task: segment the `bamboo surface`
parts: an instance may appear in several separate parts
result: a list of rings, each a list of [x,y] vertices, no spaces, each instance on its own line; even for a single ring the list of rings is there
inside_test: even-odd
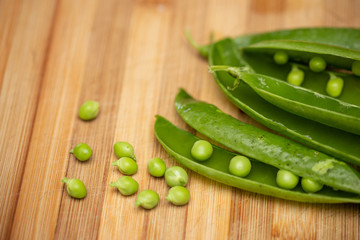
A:
[[[197,98],[215,104],[224,111],[246,122],[262,127],[242,113],[226,99],[207,70],[207,61],[201,58],[185,40],[184,31],[188,28],[199,43],[208,43],[211,32],[217,40],[222,37],[296,27],[331,26],[354,27],[360,28],[360,1],[310,0],[303,1],[281,0],[242,0],[86,0],[0,0],[0,207],[0,239],[270,239],[360,239],[360,206],[351,204],[334,205],[297,203],[251,193],[220,184],[189,171],[190,203],[183,207],[176,207],[165,201],[168,188],[164,180],[150,177],[146,169],[146,162],[153,157],[162,157],[168,166],[178,165],[162,148],[154,136],[153,127],[156,113],[164,116],[179,126],[193,132],[177,115],[172,101],[181,86]],[[139,182],[140,190],[151,188],[159,193],[161,200],[155,209],[148,211],[134,207],[136,195],[125,197],[108,185],[122,175],[110,163],[116,160],[112,147],[115,141],[128,141],[134,146],[140,171],[133,177]],[[64,176],[83,180],[89,193],[84,200],[76,200],[69,197],[61,180]],[[90,99],[99,101],[101,108],[98,118],[90,122],[81,121],[76,114],[82,102]],[[68,151],[79,142],[86,142],[94,149],[93,157],[87,162],[78,162]]]

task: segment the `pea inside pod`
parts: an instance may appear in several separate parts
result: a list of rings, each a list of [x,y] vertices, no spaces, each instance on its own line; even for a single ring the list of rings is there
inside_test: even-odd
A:
[[[167,152],[177,160],[181,164],[185,166],[191,170],[216,181],[232,186],[249,191],[285,199],[303,202],[334,203],[343,203],[347,202],[356,203],[360,203],[360,195],[340,191],[335,191],[331,188],[325,186],[322,190],[313,194],[306,193],[299,185],[294,190],[289,190],[278,187],[276,180],[276,176],[278,169],[272,166],[250,159],[252,166],[250,174],[245,177],[238,177],[233,175],[228,171],[230,160],[236,156],[236,154],[213,145],[214,152],[212,158],[206,161],[200,162],[193,159],[189,151],[194,143],[200,139],[190,133],[178,128],[163,117],[157,116],[155,123],[155,134],[158,140]]]

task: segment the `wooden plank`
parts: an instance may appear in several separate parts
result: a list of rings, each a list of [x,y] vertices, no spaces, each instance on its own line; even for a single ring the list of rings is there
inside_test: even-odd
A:
[[[86,1],[86,5],[81,1],[60,1],[56,11],[53,36],[50,40],[51,45],[43,80],[37,114],[34,124],[34,128],[31,140],[17,208],[11,235],[15,239],[52,239],[54,235],[64,188],[60,181],[65,175],[70,161],[69,150],[72,146],[72,136],[75,131],[76,121],[77,107],[80,103],[81,89],[85,74],[85,66],[88,54],[88,49],[97,1]],[[72,213],[74,209],[83,210],[82,201],[73,201]]]
[[[339,26],[360,27],[359,1],[309,0],[298,1],[284,0],[242,0],[204,0],[200,1],[180,0],[133,0],[48,1],[0,0],[0,110],[0,138],[0,150],[3,154],[0,160],[0,205],[0,238],[9,239],[166,239],[170,237],[177,239],[360,239],[359,221],[360,207],[356,205],[334,205],[297,203],[251,193],[220,184],[189,171],[188,187],[191,193],[189,205],[182,207],[173,206],[164,199],[169,189],[164,180],[151,177],[146,170],[147,161],[153,157],[163,157],[168,167],[178,164],[162,148],[155,138],[153,128],[155,114],[163,115],[179,126],[196,134],[194,130],[187,126],[176,113],[173,104],[174,97],[181,86],[197,98],[217,105],[224,111],[246,122],[265,128],[248,117],[227,100],[207,70],[207,61],[201,58],[186,41],[184,31],[189,28],[196,41],[208,44],[210,32],[218,39],[227,36],[306,26]],[[115,189],[109,188],[109,183],[122,175],[111,164],[116,158],[111,147],[115,141],[127,141],[134,145],[140,171],[133,176],[139,183],[140,191],[148,188],[157,191],[162,199],[155,209],[148,211],[134,206],[135,196],[124,197]],[[64,176],[82,179],[87,186],[88,196],[81,201],[70,198],[60,180]],[[99,100],[101,108],[99,118],[90,122],[84,122],[77,118],[77,110],[81,103],[89,99]],[[87,162],[80,162],[67,152],[78,142],[86,142],[94,149],[94,156]]]
[[[51,31],[50,27],[52,21],[55,2],[51,1],[32,1],[2,1],[0,4],[0,47],[1,51],[0,64],[0,107],[1,111],[0,118],[0,151],[2,156],[0,159],[0,174],[1,178],[0,191],[0,238],[4,239],[9,237],[12,225],[21,182],[26,163],[26,159],[29,148],[29,142],[33,128],[33,122],[39,101],[39,95],[47,52],[49,35]]]

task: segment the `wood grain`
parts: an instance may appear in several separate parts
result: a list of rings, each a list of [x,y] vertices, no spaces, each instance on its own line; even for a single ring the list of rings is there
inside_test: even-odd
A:
[[[177,208],[164,200],[168,188],[163,180],[150,177],[146,170],[147,160],[153,157],[162,157],[168,166],[178,165],[162,148],[155,138],[153,130],[154,116],[158,114],[165,116],[177,125],[194,133],[177,115],[173,106],[173,99],[180,86],[198,98],[213,103],[226,112],[246,122],[265,128],[241,112],[226,99],[207,71],[207,63],[189,46],[184,36],[185,29],[189,29],[198,43],[207,43],[212,32],[217,40],[222,37],[296,27],[327,26],[360,27],[360,1],[308,0],[299,1],[283,0],[268,1],[264,0],[202,0],[198,1],[182,0],[90,0],[86,1],[60,0],[0,0],[0,153],[0,239],[169,239],[282,239],[360,239],[360,208],[356,205],[334,205],[297,203],[251,193],[220,184],[189,171],[191,200],[187,206]],[[116,159],[111,147],[115,141],[127,141],[134,145],[140,171],[133,177],[140,183],[140,190],[153,189],[159,193],[161,200],[157,208],[149,211],[134,207],[135,196],[124,197],[108,185],[122,175],[110,163]],[[82,179],[87,186],[88,196],[82,200],[71,199],[60,181],[63,176]],[[82,102],[89,99],[98,100],[101,106],[99,117],[92,122],[84,122],[77,118],[77,111]],[[69,154],[69,150],[78,142],[86,142],[94,149],[94,155],[88,162],[82,163]]]

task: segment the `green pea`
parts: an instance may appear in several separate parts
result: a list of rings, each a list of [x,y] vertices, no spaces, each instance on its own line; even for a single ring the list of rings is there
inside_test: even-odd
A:
[[[279,51],[275,53],[273,57],[275,62],[276,63],[280,65],[286,64],[287,63],[289,58],[287,54],[283,51]]]
[[[138,165],[137,164],[132,158],[126,157],[122,157],[118,160],[113,162],[112,164],[113,166],[117,166],[120,172],[126,175],[132,175],[136,173],[138,169]]]
[[[148,163],[147,168],[150,174],[151,175],[155,177],[161,177],[165,174],[166,168],[166,166],[164,162],[161,158],[153,158],[148,161]]]
[[[323,188],[323,184],[320,183],[314,180],[307,178],[302,178],[301,181],[301,185],[304,191],[310,193],[318,192],[319,191]]]
[[[183,205],[187,204],[190,198],[190,194],[189,190],[182,186],[175,186],[171,188],[170,189],[165,199],[175,205]]]
[[[168,168],[165,173],[165,180],[167,184],[171,187],[178,186],[184,186],[186,185],[188,180],[188,176],[185,170],[182,168],[178,166],[175,166]]]
[[[301,71],[303,70],[296,68],[298,67],[293,67],[289,74],[288,74],[287,78],[287,82],[294,85],[299,86],[303,83],[304,77],[304,71]]]
[[[343,79],[339,77],[334,77],[336,78],[332,78],[327,82],[326,91],[327,92],[329,96],[333,97],[337,97],[341,95],[344,83],[344,81]]]
[[[250,173],[251,169],[251,163],[249,159],[247,157],[243,156],[235,156],[230,160],[229,169],[230,173],[236,176],[243,177],[247,176]]]
[[[151,190],[142,190],[137,196],[137,198],[135,202],[136,207],[142,206],[144,209],[151,209],[157,206],[158,203],[160,199],[158,194],[155,191]]]
[[[84,143],[78,143],[74,148],[70,150],[70,154],[71,153],[80,161],[87,161],[92,155],[92,150],[88,144]]]
[[[279,187],[286,189],[292,189],[296,187],[299,181],[299,177],[290,172],[286,170],[279,170],[277,173],[276,182]]]
[[[63,182],[67,185],[67,191],[70,196],[74,198],[83,198],[87,195],[87,191],[85,186],[83,182],[81,180],[77,179],[68,179],[65,177],[60,181]]]
[[[126,157],[128,157],[134,159],[136,162],[136,158],[134,154],[134,149],[132,145],[130,143],[126,142],[116,142],[114,145],[114,151],[117,158]]]
[[[115,182],[111,182],[110,185],[111,187],[115,187],[119,190],[122,195],[128,196],[133,194],[137,192],[138,190],[139,185],[138,185],[137,181],[132,178],[128,176],[122,176]]]
[[[83,103],[80,108],[78,114],[81,120],[92,120],[96,118],[99,112],[99,104],[97,101],[93,101],[91,100]]]
[[[315,57],[314,57],[310,60],[309,65],[310,69],[314,72],[323,72],[321,71],[325,70],[326,66],[326,62],[325,61],[322,57],[317,56]]]
[[[356,76],[360,76],[360,61],[354,61],[352,64],[352,71]]]
[[[210,158],[213,152],[213,148],[211,144],[208,142],[204,140],[199,140],[194,143],[192,148],[191,150],[191,154],[196,160],[200,161],[204,161]]]

